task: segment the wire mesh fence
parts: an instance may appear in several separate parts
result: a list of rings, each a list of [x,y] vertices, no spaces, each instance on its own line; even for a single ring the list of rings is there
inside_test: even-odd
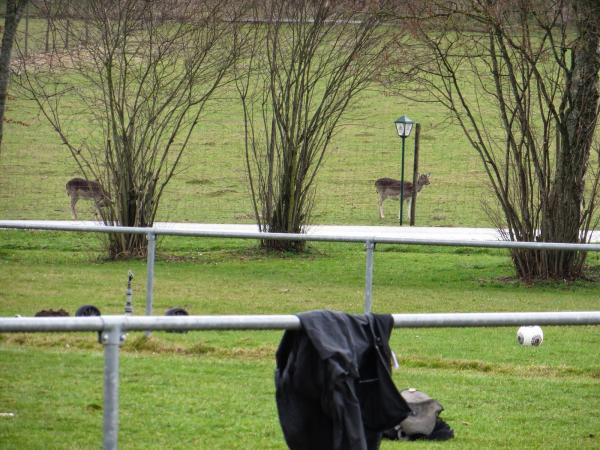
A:
[[[481,206],[481,199],[490,198],[482,166],[474,150],[470,148],[457,125],[447,125],[447,112],[434,104],[420,104],[384,94],[376,82],[355,99],[344,116],[330,145],[316,181],[312,224],[345,224],[394,225],[398,223],[399,201],[388,200],[384,202],[385,218],[380,220],[374,183],[380,177],[400,178],[400,143],[393,122],[396,117],[406,114],[421,125],[419,172],[430,174],[431,184],[424,187],[417,197],[416,224],[423,226],[490,226],[489,221]],[[175,176],[169,183],[162,197],[157,221],[215,223],[251,223],[255,220],[245,161],[242,108],[234,87],[218,93],[196,129]],[[82,175],[74,160],[34,103],[20,96],[17,90],[12,89],[6,119],[5,139],[0,160],[0,217],[6,219],[43,219],[68,220],[71,216],[65,185],[70,178]],[[57,24],[64,28],[73,17],[64,14],[58,17],[48,4],[35,2],[29,9],[19,28],[14,60],[25,57],[42,61],[76,48],[79,42],[62,42],[52,31]],[[414,134],[406,140],[405,181],[412,181]],[[94,203],[80,201],[77,208],[82,220],[95,218]]]
[[[316,181],[312,224],[327,224],[397,225],[398,221],[399,200],[389,199],[384,202],[385,219],[379,219],[378,196],[373,182],[380,177],[400,178],[401,141],[394,130],[393,119],[397,109],[410,109],[410,105],[396,107],[394,99],[375,92],[364,94],[347,116],[329,147]],[[236,98],[230,96],[215,101],[186,151],[175,176],[168,184],[162,197],[157,221],[212,223],[253,223],[254,217],[245,160],[242,118]],[[29,102],[16,98],[19,115],[28,126],[7,123],[7,142],[0,163],[0,210],[3,219],[42,219],[67,220],[72,217],[65,185],[70,178],[81,175],[67,150]],[[436,126],[434,122],[441,113],[420,118],[418,113],[426,111],[421,108],[413,119],[421,122],[419,172],[430,174],[430,183],[417,195],[416,226],[491,226],[482,207],[482,200],[492,198],[486,187],[485,175],[476,155],[455,128]],[[405,181],[412,181],[414,136],[406,140],[405,165]],[[81,200],[77,205],[78,217],[90,220],[96,216],[93,202]]]

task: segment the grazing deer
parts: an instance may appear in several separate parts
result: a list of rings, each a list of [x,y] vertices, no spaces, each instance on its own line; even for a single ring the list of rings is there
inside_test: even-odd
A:
[[[383,203],[386,198],[399,199],[401,190],[401,184],[399,180],[388,178],[381,178],[376,180],[375,184],[379,197],[379,210],[380,218],[383,219],[384,215]],[[404,200],[408,200],[408,212],[410,210],[413,192],[413,183],[404,181]],[[417,193],[421,191],[424,186],[430,184],[430,174],[420,174],[417,181],[416,188]]]
[[[93,181],[80,178],[73,178],[66,183],[66,191],[71,200],[71,209],[74,220],[77,220],[76,205],[79,199],[89,199],[93,200],[98,211],[103,207],[109,206],[111,202],[110,197],[98,181]]]

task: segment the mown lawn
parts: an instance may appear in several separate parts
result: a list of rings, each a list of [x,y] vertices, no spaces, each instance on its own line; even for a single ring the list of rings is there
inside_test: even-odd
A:
[[[190,449],[285,449],[274,402],[273,364],[271,359],[248,356],[229,357],[161,355],[126,353],[121,359],[120,422],[120,447],[130,449]],[[383,449],[401,448],[410,445],[419,448],[598,448],[600,415],[594,406],[599,401],[598,380],[590,375],[547,374],[507,373],[469,369],[402,366],[394,377],[398,386],[417,386],[438,398],[445,407],[443,416],[455,430],[456,439],[440,444],[422,442],[406,444],[395,442],[384,443]],[[2,449],[66,449],[99,448],[102,437],[102,354],[98,351],[2,347],[3,369],[0,378],[4,387],[0,399],[3,409],[14,412],[15,418],[1,418]],[[531,353],[542,349],[519,349]]]
[[[600,413],[593,405],[600,403],[600,331],[597,327],[544,327],[545,341],[540,348],[520,347],[515,340],[516,328],[480,329],[395,329],[391,343],[402,365],[394,374],[398,387],[417,387],[437,398],[446,407],[443,416],[457,432],[455,440],[442,444],[410,443],[420,448],[595,448],[600,447]],[[147,340],[142,333],[129,333],[121,352],[120,444],[122,448],[231,448],[250,449],[285,448],[276,413],[273,380],[274,356],[282,331],[241,332],[225,331],[180,334],[156,332]],[[313,244],[306,255],[266,255],[257,250],[253,242],[206,239],[171,238],[161,242],[156,271],[155,311],[160,315],[171,306],[183,306],[193,314],[288,313],[325,308],[361,313],[364,291],[364,248],[353,244]],[[0,417],[0,448],[98,448],[102,438],[102,348],[93,333],[59,334],[5,334],[0,336],[0,412],[13,412],[15,417]],[[383,312],[520,311],[598,310],[598,291],[596,282],[554,283],[525,286],[511,278],[512,268],[505,252],[493,250],[389,246],[379,246],[375,256],[374,311]],[[118,314],[123,310],[128,269],[134,270],[134,313],[142,314],[145,300],[145,261],[107,262],[101,259],[101,243],[95,237],[53,233],[3,231],[0,239],[0,311],[0,315],[32,315],[42,308],[63,308],[72,314],[82,304],[92,303],[108,314]],[[389,442],[381,447],[387,449],[408,445]],[[591,257],[590,264],[595,267],[599,258]]]

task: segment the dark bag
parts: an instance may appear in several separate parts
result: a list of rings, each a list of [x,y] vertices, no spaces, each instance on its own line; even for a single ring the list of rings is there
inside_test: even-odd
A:
[[[385,431],[383,436],[388,439],[397,440],[415,440],[419,439],[434,440],[446,440],[454,437],[454,432],[448,424],[439,418],[439,414],[443,411],[443,407],[437,400],[433,399],[426,394],[413,388],[401,391],[401,394],[404,399],[411,409],[411,414],[398,424],[392,428]]]

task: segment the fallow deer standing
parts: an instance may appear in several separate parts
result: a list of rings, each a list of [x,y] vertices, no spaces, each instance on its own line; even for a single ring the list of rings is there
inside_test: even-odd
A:
[[[384,213],[383,204],[384,200],[388,198],[399,199],[401,190],[401,184],[399,180],[388,178],[381,178],[376,180],[375,184],[379,197],[379,210],[380,218],[384,219]],[[413,183],[404,181],[404,187],[403,198],[408,201],[408,211],[410,211],[413,192]],[[424,186],[430,184],[429,174],[420,174],[417,179],[416,190],[417,193],[421,191]]]
[[[100,208],[108,206],[111,202],[110,197],[99,182],[80,178],[73,178],[67,182],[66,187],[67,194],[71,200],[71,211],[74,219],[77,220],[76,205],[79,199],[89,199],[94,201],[97,210],[100,212]]]

